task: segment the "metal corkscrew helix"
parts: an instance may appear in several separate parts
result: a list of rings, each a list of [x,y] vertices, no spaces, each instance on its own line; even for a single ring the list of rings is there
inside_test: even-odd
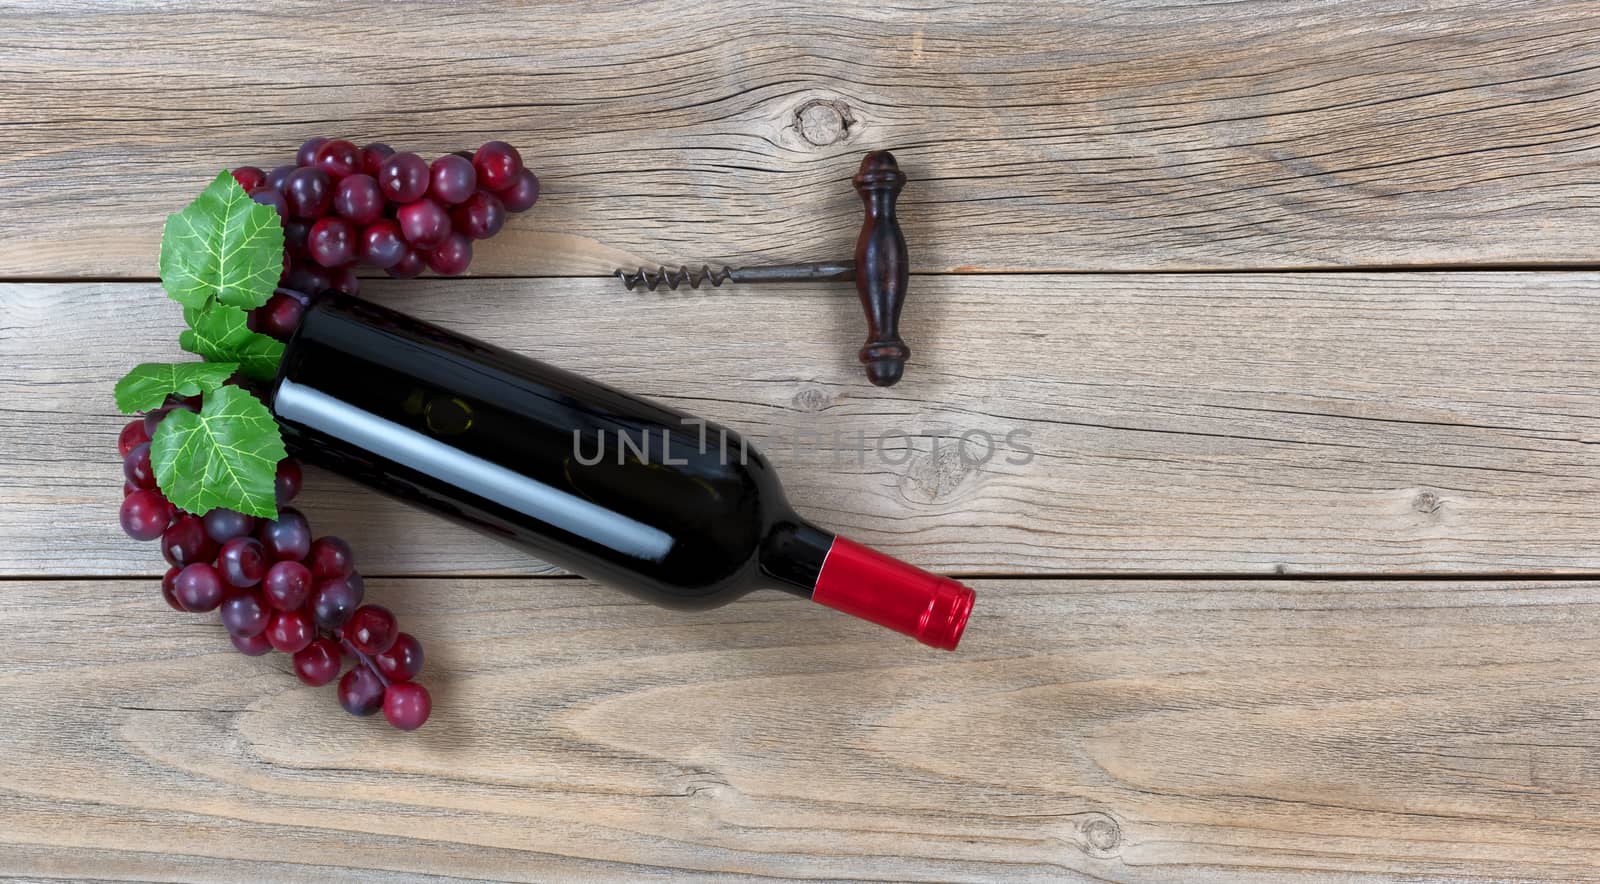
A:
[[[911,351],[898,333],[898,322],[908,285],[909,271],[907,245],[896,216],[896,200],[907,179],[889,151],[875,151],[866,155],[851,182],[863,201],[864,217],[853,260],[845,261],[741,267],[721,266],[640,268],[635,271],[617,270],[616,275],[630,290],[689,287],[718,286],[728,283],[855,281],[868,326],[867,340],[858,354],[870,381],[877,386],[891,386],[900,380]]]

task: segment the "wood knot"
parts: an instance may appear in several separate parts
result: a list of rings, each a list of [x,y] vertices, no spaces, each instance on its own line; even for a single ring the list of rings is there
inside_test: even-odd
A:
[[[934,450],[917,454],[911,461],[901,485],[902,493],[908,500],[918,503],[931,503],[952,497],[974,467],[982,462],[966,454],[959,443],[941,445],[936,439]]]
[[[679,772],[679,797],[693,799],[697,798],[714,799],[721,797],[724,791],[730,788],[726,780],[716,773],[708,769],[696,767],[691,767]]]
[[[842,141],[847,138],[855,120],[848,106],[843,101],[814,99],[800,106],[795,113],[795,125],[801,137],[814,146],[825,146]]]
[[[1098,812],[1092,812],[1079,822],[1078,833],[1082,841],[1085,851],[1096,857],[1108,858],[1117,854],[1122,843],[1123,835],[1119,824],[1109,815]]]
[[[826,388],[815,385],[808,385],[796,392],[791,399],[791,404],[794,409],[804,412],[813,413],[821,412],[832,406],[835,401],[834,394]]]
[[[1445,502],[1443,498],[1431,491],[1425,491],[1416,495],[1412,502],[1412,508],[1419,513],[1434,514],[1443,508]]]

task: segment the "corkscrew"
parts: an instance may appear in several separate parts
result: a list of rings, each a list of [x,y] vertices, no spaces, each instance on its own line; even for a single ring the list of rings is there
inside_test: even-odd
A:
[[[704,285],[716,287],[726,283],[757,283],[854,281],[867,320],[868,336],[858,355],[871,382],[878,386],[891,386],[900,380],[911,350],[898,334],[898,323],[908,285],[909,271],[907,244],[896,216],[896,200],[907,179],[889,151],[875,151],[866,155],[851,182],[863,201],[864,217],[853,260],[744,267],[702,265],[616,270],[616,275],[629,290],[689,287],[697,289]]]

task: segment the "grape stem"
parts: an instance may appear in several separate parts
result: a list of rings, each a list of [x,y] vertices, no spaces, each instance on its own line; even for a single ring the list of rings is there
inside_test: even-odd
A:
[[[372,671],[386,691],[391,682],[385,676],[374,660],[357,648],[344,636],[335,634],[333,637],[339,641],[342,647],[349,652],[362,664]]]

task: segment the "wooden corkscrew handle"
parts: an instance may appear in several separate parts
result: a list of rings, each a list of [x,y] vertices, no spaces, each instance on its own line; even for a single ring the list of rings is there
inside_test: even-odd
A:
[[[865,216],[855,249],[855,283],[868,325],[868,337],[859,355],[871,383],[878,386],[891,386],[900,380],[911,350],[899,335],[898,323],[908,287],[909,269],[907,244],[896,216],[896,199],[907,181],[890,151],[875,151],[866,155],[853,179],[853,185],[863,201]]]

